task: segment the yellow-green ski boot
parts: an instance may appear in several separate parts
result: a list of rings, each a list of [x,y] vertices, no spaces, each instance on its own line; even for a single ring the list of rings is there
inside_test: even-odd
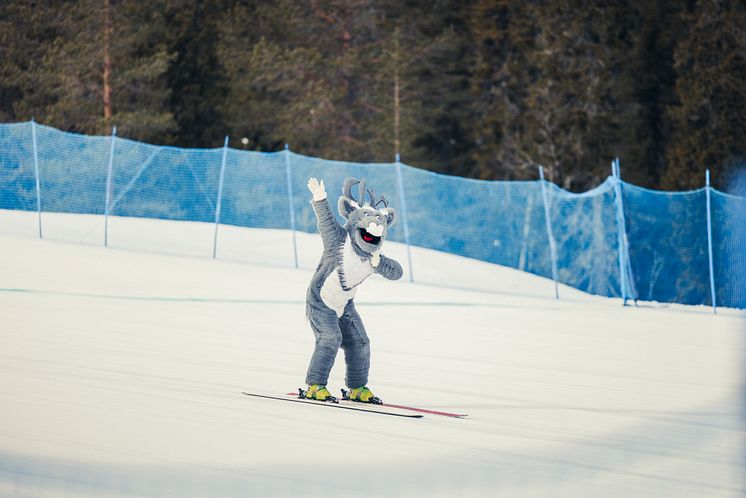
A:
[[[351,389],[350,391],[342,390],[343,399],[357,402],[377,404],[382,404],[382,400],[374,395],[366,386],[361,386],[363,387]]]
[[[302,391],[302,396],[307,399],[311,399],[321,401],[337,402],[337,400],[328,390],[324,385],[315,384],[309,387],[308,390]]]

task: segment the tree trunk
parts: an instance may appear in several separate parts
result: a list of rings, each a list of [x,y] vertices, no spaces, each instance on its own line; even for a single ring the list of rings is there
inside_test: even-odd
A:
[[[104,20],[103,75],[103,97],[104,125],[107,129],[107,134],[110,130],[112,114],[112,91],[110,82],[111,70],[110,43],[110,37],[112,26],[110,8],[110,0],[104,0]]]
[[[395,30],[395,34],[394,71],[395,71],[394,78],[394,151],[395,157],[398,157],[400,150],[400,92],[399,69],[399,29],[398,26]]]

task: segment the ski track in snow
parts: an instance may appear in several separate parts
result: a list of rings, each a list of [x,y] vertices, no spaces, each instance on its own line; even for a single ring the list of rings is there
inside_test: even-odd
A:
[[[289,232],[221,227],[218,260],[211,260],[212,224],[109,218],[110,248],[100,247],[101,217],[44,213],[46,240],[34,239],[36,213],[0,213],[0,496],[176,496],[268,496],[745,497],[744,362],[746,322],[741,312],[652,303],[623,308],[619,300],[593,297],[562,286],[560,300],[553,299],[553,282],[514,270],[416,248],[412,251],[416,284],[369,278],[355,299],[370,336],[373,353],[370,386],[384,401],[469,414],[465,420],[433,416],[409,419],[248,398],[241,391],[280,395],[302,386],[314,339],[304,316],[305,291],[320,253],[319,235],[297,233],[301,269],[293,269]],[[329,383],[336,395],[345,384],[341,352]],[[405,263],[406,248],[388,242],[383,251]]]

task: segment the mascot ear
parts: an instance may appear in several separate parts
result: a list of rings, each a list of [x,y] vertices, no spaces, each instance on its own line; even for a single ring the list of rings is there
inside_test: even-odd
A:
[[[385,214],[387,222],[387,226],[390,227],[394,225],[397,219],[397,215],[396,211],[392,208],[387,207],[383,209],[381,209],[381,212]]]
[[[344,196],[341,196],[338,201],[338,210],[341,216],[347,219],[351,213],[360,208],[359,206],[355,201],[348,198]]]

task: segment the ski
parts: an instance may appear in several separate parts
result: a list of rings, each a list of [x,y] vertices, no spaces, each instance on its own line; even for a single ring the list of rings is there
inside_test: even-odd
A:
[[[469,416],[465,414],[459,414],[439,411],[419,408],[405,405],[385,404],[380,399],[376,397],[373,402],[379,405],[409,411],[417,412],[450,417],[455,418],[463,418]],[[343,400],[355,402],[354,400],[350,400],[348,393],[345,389],[341,389]]]
[[[297,394],[294,394],[295,399],[287,397],[267,395],[247,392],[243,392],[241,393],[247,396],[268,399],[280,400],[290,402],[301,403],[314,406],[324,406],[328,407],[355,411],[359,411],[406,418],[423,418],[423,414],[412,414],[398,413],[391,411],[377,409],[373,409],[355,406],[349,406],[348,402],[343,403],[325,402],[320,401],[303,399],[299,398]]]
[[[468,414],[453,413],[449,412],[427,409],[404,405],[386,403],[382,402],[372,404],[372,406],[378,406],[386,408],[390,408],[418,413],[441,416],[453,418],[463,418],[468,417]],[[345,403],[354,403],[357,405],[366,405],[362,403],[347,399],[346,390],[342,389],[342,399],[338,401]],[[298,397],[298,393],[287,393],[287,397]]]
[[[403,405],[384,403],[383,402],[382,406],[421,413],[448,417],[453,418],[463,418],[468,417],[468,414],[462,414],[426,409]]]

